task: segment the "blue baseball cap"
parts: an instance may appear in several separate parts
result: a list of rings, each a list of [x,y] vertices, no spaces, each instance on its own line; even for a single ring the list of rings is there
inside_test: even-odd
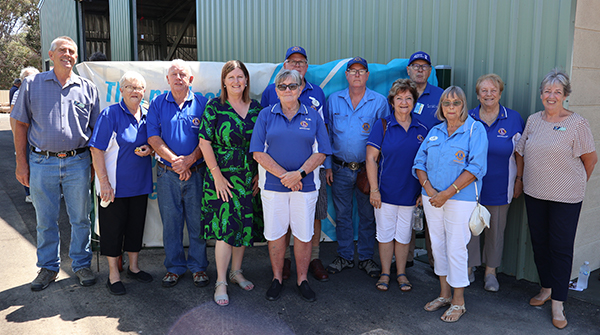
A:
[[[422,51],[418,51],[411,55],[410,59],[408,64],[410,65],[413,61],[421,59],[422,60],[424,60],[431,65],[431,61],[430,56],[426,53]]]
[[[352,65],[356,64],[360,64],[364,66],[367,71],[368,71],[368,65],[367,61],[363,58],[361,57],[354,57],[354,58],[347,62],[347,71]]]
[[[292,54],[297,53],[301,54],[302,55],[307,59],[308,59],[305,49],[299,46],[293,46],[288,49],[286,53],[285,60],[287,60]]]

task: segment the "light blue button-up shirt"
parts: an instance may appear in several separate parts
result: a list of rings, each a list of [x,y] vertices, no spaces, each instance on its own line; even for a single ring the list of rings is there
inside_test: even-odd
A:
[[[464,124],[455,131],[452,135],[448,135],[446,121],[433,127],[420,147],[415,158],[412,170],[413,176],[417,178],[416,170],[421,170],[427,172],[429,181],[436,191],[442,191],[451,186],[463,171],[468,171],[476,177],[477,191],[481,195],[482,179],[487,171],[487,156],[488,142],[486,130],[481,122],[475,120],[469,115]],[[450,198],[454,200],[476,201],[475,183],[472,183]],[[427,195],[423,187],[422,194]]]
[[[349,95],[349,89],[336,92],[330,95],[328,101],[329,125],[329,134],[333,155],[346,162],[364,162],[366,158],[366,143],[371,131],[374,122],[389,115],[388,103],[384,96],[367,88],[365,94],[354,110],[351,99]],[[331,161],[329,156],[325,163],[325,168],[331,168]]]

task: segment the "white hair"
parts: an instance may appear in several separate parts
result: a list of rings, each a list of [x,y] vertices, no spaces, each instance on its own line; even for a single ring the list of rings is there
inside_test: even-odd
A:
[[[180,59],[175,59],[173,60],[172,60],[169,67],[167,71],[167,75],[168,75],[171,68],[175,66],[182,68],[183,68],[186,73],[190,76],[192,76],[192,73],[191,68],[184,60]]]
[[[31,75],[34,75],[39,73],[40,72],[37,68],[33,67],[30,66],[30,67],[23,68],[20,73],[20,79],[22,80]]]
[[[51,42],[50,51],[55,51],[58,46],[58,43],[61,42],[66,42],[74,46],[75,50],[75,53],[77,53],[78,49],[78,47],[74,40],[67,36],[61,36],[56,38]]]
[[[139,81],[145,89],[146,85],[146,82],[144,77],[139,73],[135,71],[128,71],[124,73],[119,82],[120,86],[123,87],[125,82],[130,82],[130,83],[135,80]]]

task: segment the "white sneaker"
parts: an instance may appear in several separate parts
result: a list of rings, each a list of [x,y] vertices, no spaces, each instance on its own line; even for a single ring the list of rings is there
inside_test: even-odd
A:
[[[32,199],[30,195],[27,195],[25,198],[25,202],[28,203],[32,203]]]

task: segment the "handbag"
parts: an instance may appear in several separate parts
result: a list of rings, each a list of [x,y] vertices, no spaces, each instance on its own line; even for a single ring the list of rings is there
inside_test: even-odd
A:
[[[367,173],[366,166],[366,164],[358,173],[356,179],[356,185],[357,187],[363,194],[370,195],[370,186]],[[382,144],[383,142],[383,138],[385,138],[385,135],[387,127],[387,122],[384,118],[380,118],[383,126],[383,133]],[[379,162],[379,160],[381,156],[380,154],[377,160],[377,165]]]
[[[471,231],[474,236],[479,236],[486,227],[489,228],[490,226],[490,218],[491,214],[489,212],[484,206],[479,203],[477,185],[475,181],[475,187],[477,204],[470,217],[469,222],[469,227]]]

